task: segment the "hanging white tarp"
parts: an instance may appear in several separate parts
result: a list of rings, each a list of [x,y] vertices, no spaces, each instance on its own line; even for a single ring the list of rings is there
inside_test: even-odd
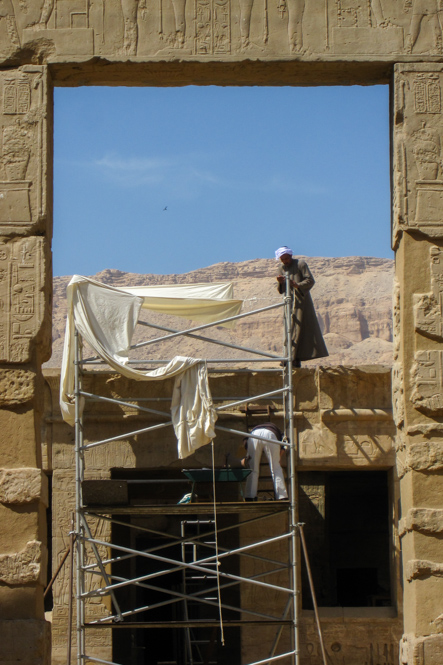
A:
[[[239,314],[242,306],[242,301],[233,299],[233,285],[229,283],[213,283],[209,284],[180,284],[156,286],[118,287],[122,292],[129,293],[143,298],[142,308],[158,312],[181,317],[204,323],[210,323]],[[229,326],[231,324],[221,324]]]
[[[74,361],[75,347],[75,327],[96,353],[115,370],[128,377],[137,380],[157,380],[176,376],[171,407],[173,424],[178,441],[179,458],[186,457],[215,437],[214,426],[217,417],[209,390],[206,366],[203,360],[178,356],[174,358],[165,366],[149,372],[131,368],[127,363],[133,334],[142,307],[209,323],[238,314],[242,302],[225,296],[232,295],[232,285],[174,285],[170,287],[136,287],[129,289],[118,289],[76,274],[67,287],[68,309],[61,374],[60,405],[63,418],[68,423],[74,426],[75,418],[74,387],[75,371]],[[208,297],[208,293],[219,294],[212,300]],[[169,296],[159,294],[169,292]],[[80,410],[84,409],[81,401]]]

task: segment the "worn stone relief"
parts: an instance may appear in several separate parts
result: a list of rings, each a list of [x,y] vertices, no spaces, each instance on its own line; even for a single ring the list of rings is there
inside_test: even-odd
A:
[[[0,362],[24,363],[30,360],[31,344],[39,330],[43,320],[44,310],[44,238],[34,237],[12,239],[0,238]]]
[[[361,466],[381,462],[390,464],[394,462],[394,447],[393,434],[380,424],[370,427],[365,423],[365,434],[361,432],[361,425],[357,422],[346,421],[333,429],[318,425],[299,431],[299,456],[301,461],[308,460],[312,462],[318,461],[324,463],[326,459],[333,464],[339,463],[344,466]]]
[[[394,164],[394,179],[395,183],[393,240],[395,247],[400,229],[416,230],[431,237],[440,237],[443,233],[443,180],[441,132],[442,120],[442,69],[440,65],[434,66],[424,64],[398,66],[400,74],[397,78],[395,95]]]
[[[401,292],[400,283],[395,276],[393,284],[393,340],[394,344],[393,355],[392,380],[392,399],[393,417],[395,425],[399,427],[403,424],[405,415],[404,396],[404,389],[403,366],[400,356],[401,324]]]
[[[443,252],[439,247],[433,246],[430,250],[431,293],[422,294],[414,294],[414,308],[415,330],[424,336],[441,341],[443,340]]]
[[[46,214],[46,188],[44,176],[46,172],[46,137],[45,84],[42,67],[24,67],[18,70],[1,72],[0,77],[0,222],[3,233],[22,233],[35,230],[38,224],[44,222]]]
[[[418,409],[426,413],[438,415],[443,415],[443,351],[439,350],[424,350],[416,352],[414,361],[411,371],[411,381],[413,388],[411,395],[411,403]]]
[[[432,413],[436,414],[443,413],[443,360],[442,353],[439,349],[417,350],[411,372],[413,390],[411,400],[415,407],[427,413]],[[431,290],[428,294],[414,294],[414,320],[416,332],[431,339],[441,342],[443,337],[443,252],[438,246],[431,246],[430,251],[430,276]]]
[[[258,56],[308,56],[312,54],[365,55],[442,55],[442,29],[438,0],[403,0],[397,3],[392,0],[324,0],[311,0],[310,4],[303,0],[98,0],[92,3],[87,0],[3,0],[0,9],[0,41],[5,58],[25,47],[38,49],[38,43],[50,59],[66,56],[152,57],[157,55],[208,56],[228,56],[251,51]]]

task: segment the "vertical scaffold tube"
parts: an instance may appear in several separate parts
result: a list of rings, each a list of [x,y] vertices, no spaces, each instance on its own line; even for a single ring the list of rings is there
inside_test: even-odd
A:
[[[298,553],[297,531],[298,517],[298,504],[296,470],[296,449],[293,411],[294,399],[293,390],[292,331],[292,298],[290,276],[286,273],[285,292],[285,328],[287,357],[286,361],[287,399],[287,414],[289,427],[290,475],[290,505],[291,555],[291,568],[293,603],[293,636],[295,657],[293,662],[298,665],[300,661],[299,652],[299,573],[297,565]]]
[[[81,387],[80,364],[80,338],[77,329],[75,332],[75,474],[76,478],[75,482],[76,486],[75,527],[77,537],[76,540],[76,601],[77,657],[77,665],[83,665],[85,652],[85,635],[84,620],[85,616],[83,595],[84,591],[84,573],[83,571],[84,553],[83,525],[81,520],[82,500],[83,462],[83,453],[82,449],[83,441],[83,436],[82,417],[80,411],[80,395]]]

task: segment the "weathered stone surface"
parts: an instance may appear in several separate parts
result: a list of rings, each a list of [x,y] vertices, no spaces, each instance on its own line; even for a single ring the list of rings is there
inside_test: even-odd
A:
[[[441,85],[442,67],[438,65],[418,64],[398,66],[397,71],[395,103],[394,154],[394,175],[396,183],[394,202],[394,245],[400,229],[414,229],[431,236],[440,237],[442,217],[439,211],[440,191],[442,181],[440,169],[440,154],[441,148],[439,134],[441,111]]]
[[[12,554],[0,554],[0,581],[10,585],[20,585],[39,581],[41,577],[42,553],[42,544],[38,541],[32,541],[27,543],[25,549],[19,552]]]
[[[411,508],[405,517],[401,519],[399,526],[399,534],[402,535],[410,531],[418,531],[433,534],[438,534],[443,532],[443,509],[415,508]]]
[[[47,122],[46,113],[47,95],[46,68],[39,66],[27,65],[15,70],[0,72],[0,130],[2,159],[0,165],[0,225],[1,233],[27,233],[45,230],[47,219],[47,186],[46,175],[49,170],[47,146]],[[9,279],[16,280],[20,271],[11,275]],[[23,261],[29,263],[29,256],[24,256]],[[29,297],[26,308],[30,306]]]
[[[414,635],[406,634],[403,637],[400,647],[400,661],[401,665],[441,665],[443,649],[443,635],[432,635],[415,637]]]
[[[23,369],[0,369],[0,407],[7,406],[11,406],[28,402],[33,400],[36,380],[35,372]]]
[[[48,622],[41,620],[0,620],[0,662],[5,665],[21,664],[38,665],[45,665],[49,662],[50,654],[50,644],[51,628]]]
[[[443,285],[443,256],[442,251],[439,247],[433,246],[430,250],[431,292],[426,294],[414,294],[414,303],[415,325],[416,331],[428,337],[441,341],[443,337],[443,314],[442,307]]]
[[[32,350],[43,334],[48,331],[48,309],[49,293],[45,293],[46,283],[46,255],[47,251],[46,240],[41,237],[33,236],[25,238],[0,238],[0,298],[3,303],[2,320],[0,324],[0,362],[26,363],[32,361]],[[47,356],[46,349],[42,355]]]
[[[442,372],[443,364],[443,351],[435,350],[417,351],[415,355],[415,361],[412,367],[411,374],[411,382],[413,386],[413,391],[411,395],[411,401],[416,408],[426,413],[438,415],[443,414],[443,392],[441,387],[443,378]]]
[[[11,409],[4,409],[0,410],[0,428],[2,433],[2,437],[0,441],[1,463],[3,468],[19,468],[37,466],[39,458],[38,441],[36,434],[36,414],[28,405],[24,405]]]
[[[405,570],[407,580],[410,581],[414,579],[431,576],[443,577],[443,564],[425,560],[415,559],[407,562]]]
[[[28,503],[40,500],[47,506],[48,502],[46,477],[40,469],[34,468],[24,468],[20,469],[0,469],[0,502],[3,503],[17,504]]]
[[[407,449],[406,458],[406,462],[409,468],[416,471],[435,471],[443,469],[443,442],[437,441],[427,442],[429,441],[424,441],[425,442],[411,444]]]
[[[388,0],[383,5],[375,2],[363,6],[351,1],[346,4],[297,3],[291,0],[272,5],[242,0],[164,0],[160,4],[133,0],[112,0],[84,5],[81,1],[73,6],[69,0],[59,0],[56,11],[53,2],[30,2],[25,5],[7,5],[3,15],[5,26],[1,54],[4,60],[32,58],[47,62],[72,61],[76,59],[88,60],[93,57],[140,61],[151,59],[158,60],[220,61],[233,59],[266,60],[295,58],[303,62],[331,59],[396,61],[421,56],[440,56],[442,47],[433,6],[398,5]]]

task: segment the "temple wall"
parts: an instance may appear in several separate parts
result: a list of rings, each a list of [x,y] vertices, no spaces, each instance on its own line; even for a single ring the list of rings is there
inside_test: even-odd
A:
[[[398,646],[402,631],[402,593],[398,522],[399,487],[395,461],[395,426],[392,418],[390,369],[382,367],[298,369],[294,375],[296,430],[299,454],[296,471],[314,470],[333,471],[382,470],[388,473],[390,498],[388,519],[390,524],[391,602],[389,606],[356,608],[320,607],[327,650],[334,662],[344,665],[362,665],[379,662],[394,665],[398,662]],[[121,471],[118,477],[130,476],[130,470],[157,471],[166,478],[180,476],[180,468],[211,467],[211,446],[204,446],[188,458],[179,461],[173,429],[169,427],[90,449],[85,458],[85,479],[110,479],[117,468]],[[74,508],[74,461],[73,430],[62,421],[58,408],[59,373],[55,370],[45,370],[47,385],[45,393],[45,454],[52,470],[53,542],[53,568],[57,566],[68,546],[69,516]],[[168,411],[173,382],[134,382],[114,374],[98,372],[84,375],[84,391],[107,397],[130,397],[146,406]],[[102,402],[88,403],[84,418],[85,443],[144,427],[163,421],[161,417],[138,413],[129,405],[124,407]],[[211,376],[210,383],[215,406],[229,401],[278,389],[281,382],[281,374],[227,374]],[[278,400],[256,401],[252,397],[246,413],[244,406],[220,412],[218,424],[243,431],[268,419],[268,407],[273,421],[282,426],[282,405]],[[69,567],[65,567],[55,584],[52,620],[54,664],[65,663]],[[241,646],[244,663],[260,659],[273,642],[276,628],[262,627],[257,642],[257,626],[242,628]],[[312,610],[302,610],[300,647],[303,665],[321,665],[321,655]],[[280,608],[281,595],[246,586],[241,590],[242,608],[251,607],[258,611]],[[242,455],[241,438],[219,430],[215,442],[215,466],[224,466],[228,453],[233,464]],[[287,516],[280,516],[277,522],[254,523],[241,529],[239,545],[246,545],[257,537],[283,533]],[[87,637],[88,653],[105,660],[113,660],[111,631],[100,630]],[[287,560],[287,543],[261,547],[260,555]],[[96,599],[87,611],[92,618],[104,616],[107,611],[106,601]],[[271,486],[266,460],[262,459],[264,480],[258,485],[265,498]],[[242,574],[250,576],[259,573],[261,564],[246,560]],[[290,650],[291,630],[285,627],[278,650]],[[171,500],[175,503],[191,488],[179,484]],[[100,538],[110,537],[110,530],[100,522]],[[155,486],[160,500],[161,486]],[[285,572],[279,576],[284,585]]]
[[[50,243],[52,224],[52,176],[51,172],[52,114],[52,89],[49,84],[47,68],[30,64],[0,72],[0,296],[1,307],[0,340],[0,426],[2,434],[0,446],[0,624],[1,661],[11,663],[19,661],[47,664],[50,653],[50,625],[44,620],[43,591],[46,581],[47,544],[46,539],[46,509],[48,505],[47,478],[42,470],[40,424],[43,405],[43,381],[40,364],[49,358],[51,346],[51,270]]]

